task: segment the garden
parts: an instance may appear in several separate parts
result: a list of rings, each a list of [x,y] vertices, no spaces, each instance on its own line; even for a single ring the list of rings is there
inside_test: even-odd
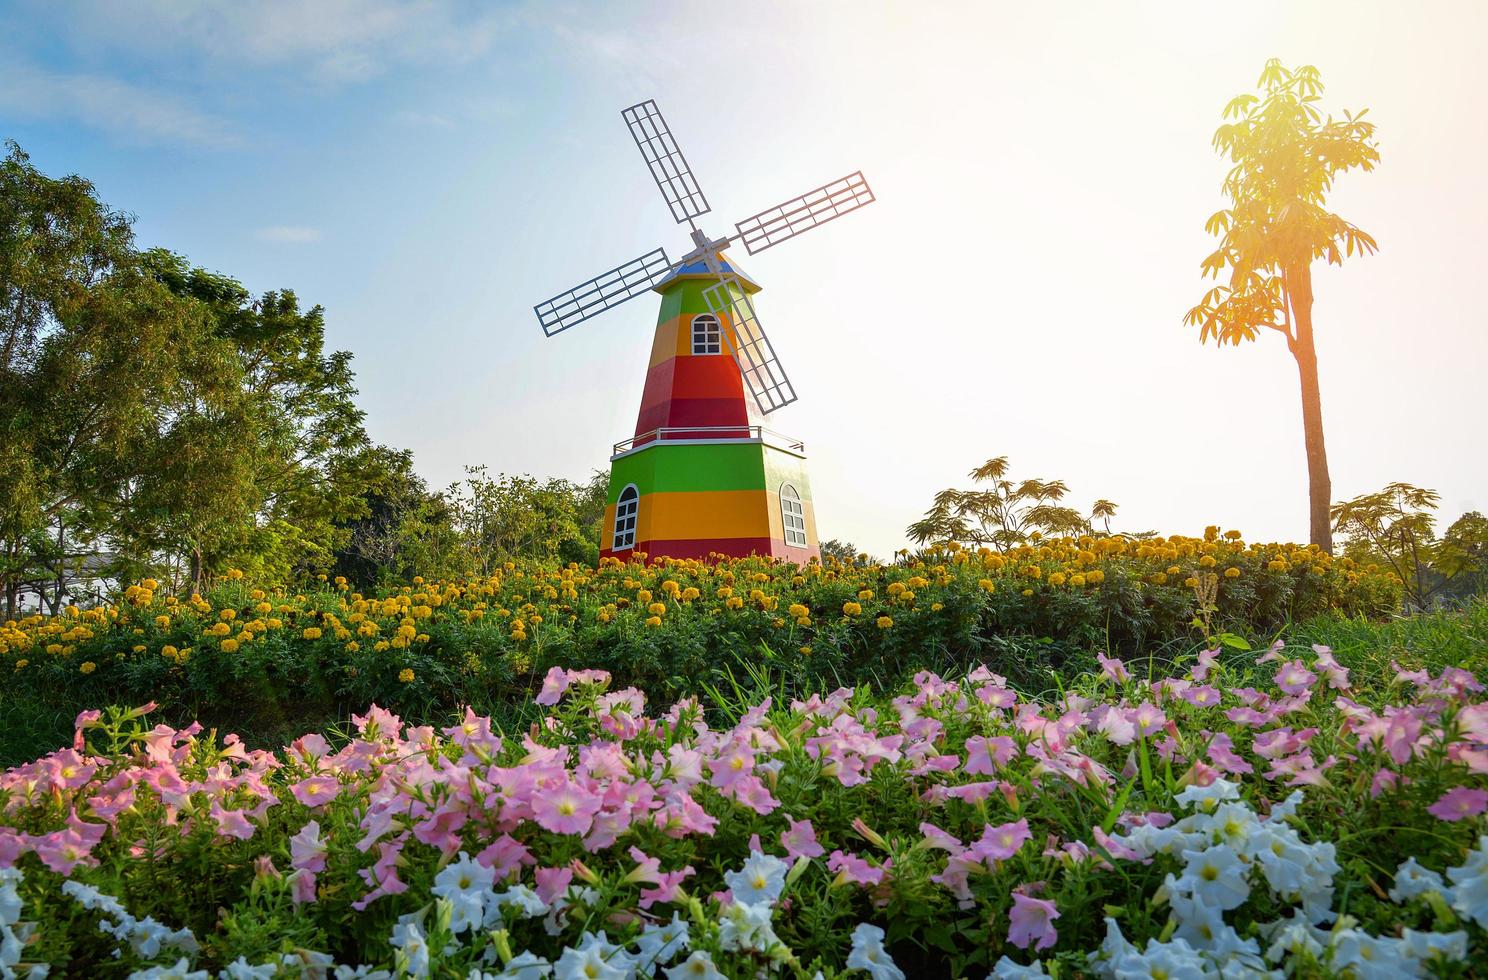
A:
[[[1065,481],[1012,477],[1005,456],[970,472],[971,489],[945,489],[893,542],[914,544],[877,559],[848,542],[815,540],[829,504],[785,487],[747,491],[778,506],[785,541],[717,535],[710,504],[688,538],[657,536],[677,556],[745,541],[788,545],[799,560],[714,553],[701,558],[638,554],[639,493],[626,514],[605,473],[545,480],[465,465],[463,479],[435,490],[415,468],[412,451],[375,443],[366,428],[349,354],[327,346],[326,312],[286,289],[258,292],[163,247],[136,244],[133,220],[78,176],[49,177],[12,141],[0,161],[0,980],[1353,980],[1488,977],[1488,518],[1470,508],[1437,533],[1438,491],[1402,482],[1335,501],[1323,439],[1312,268],[1377,251],[1370,234],[1323,207],[1337,177],[1380,161],[1364,112],[1325,115],[1319,72],[1268,61],[1253,93],[1226,105],[1213,145],[1228,161],[1214,252],[1200,265],[1215,281],[1183,320],[1219,346],[1283,334],[1302,394],[1307,543],[1253,539],[1217,524],[1192,535],[1114,527],[1118,506],[1073,507]],[[1217,423],[1184,455],[1178,414],[1226,409],[1224,425],[1247,423],[1251,389],[1121,364],[1010,379],[972,418],[949,403],[933,407],[944,425],[1069,409],[1072,426],[1106,423],[1106,402],[1069,392],[1113,379],[1097,397],[1136,391],[1162,453],[1143,457],[1154,488],[1221,470],[1272,481],[1272,462],[1217,445]],[[402,431],[458,430],[543,442],[584,400],[525,390],[508,337],[440,347],[447,362],[494,360],[500,389]],[[545,332],[651,285],[623,266],[536,309]],[[429,377],[401,359],[422,342],[419,320],[397,323],[400,409],[429,395]],[[33,92],[67,80],[64,105],[86,122],[95,78],[20,71]],[[699,251],[656,275],[716,267],[724,242],[692,227]],[[212,128],[177,109],[127,114],[173,133]],[[860,426],[847,410],[902,394],[860,378],[838,425]],[[292,225],[260,229],[260,245],[311,245],[319,231]],[[359,54],[317,80],[324,88],[381,73]],[[893,412],[926,426],[928,375]],[[915,440],[887,435],[868,466],[909,459]],[[637,138],[654,176],[682,154]],[[462,49],[501,29],[426,48],[456,66]],[[460,279],[453,240],[430,283]],[[606,62],[630,49],[607,39],[584,43]],[[365,32],[388,30],[394,6],[366,19]],[[135,88],[103,85],[104,101],[135,98]]]

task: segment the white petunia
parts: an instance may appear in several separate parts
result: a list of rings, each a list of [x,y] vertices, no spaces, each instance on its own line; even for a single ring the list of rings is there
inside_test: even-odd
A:
[[[566,948],[554,967],[555,980],[624,980],[629,971],[610,964],[605,957],[604,944],[592,944],[585,949]]]
[[[1027,965],[1018,964],[1004,954],[997,962],[986,980],[1031,980],[1048,976],[1041,961],[1036,960],[1032,963]]]
[[[1434,871],[1420,865],[1414,857],[1410,857],[1398,867],[1394,877],[1394,884],[1387,893],[1392,901],[1401,903],[1433,891],[1446,895],[1449,891],[1441,875]]]
[[[753,851],[740,870],[723,875],[735,902],[746,904],[771,904],[777,900],[782,892],[789,864],[776,857]]]
[[[211,980],[211,972],[204,970],[192,970],[188,960],[183,957],[171,966],[157,966],[142,970],[135,971],[129,975],[129,980]]]
[[[481,974],[479,980],[542,980],[551,974],[553,967],[548,961],[530,952],[524,952],[512,958],[500,972],[489,972]],[[468,980],[477,980],[474,971]]]
[[[669,963],[688,948],[689,940],[689,924],[681,918],[680,913],[675,913],[670,923],[656,923],[648,926],[635,940],[640,952],[640,961],[653,966],[659,964]]]
[[[1400,942],[1404,954],[1413,959],[1428,962],[1434,959],[1457,962],[1466,960],[1468,952],[1468,937],[1466,932],[1460,930],[1449,933],[1419,932],[1405,927]]]
[[[1455,910],[1484,928],[1488,928],[1488,836],[1483,836],[1474,850],[1470,851],[1464,865],[1447,869],[1447,876],[1453,883],[1452,905]]]
[[[720,943],[726,951],[767,952],[780,942],[771,925],[771,908],[766,904],[743,904],[735,902],[723,908],[720,917]]]
[[[219,972],[219,977],[229,980],[273,980],[279,969],[279,964],[271,962],[251,966],[244,957],[240,956],[235,960],[227,965]]]
[[[1185,862],[1184,872],[1171,889],[1193,895],[1200,902],[1224,910],[1236,908],[1249,898],[1250,886],[1247,877],[1249,869],[1234,849],[1224,843],[1199,851],[1185,850],[1182,855]]]
[[[668,980],[727,980],[724,974],[717,970],[709,954],[702,950],[696,950],[686,960],[677,965],[663,970]]]
[[[883,946],[884,930],[869,923],[859,923],[852,935],[852,948],[847,959],[848,970],[863,970],[874,980],[906,980],[906,974],[899,969]]]
[[[1347,974],[1359,980],[1393,980],[1398,977],[1420,975],[1419,965],[1407,958],[1399,940],[1375,937],[1355,928],[1343,928],[1334,932],[1328,964],[1336,971]]]
[[[394,926],[389,944],[395,949],[394,961],[399,970],[413,977],[425,977],[429,975],[430,965],[430,953],[425,936],[417,921],[401,921]]]
[[[1176,795],[1175,799],[1186,807],[1194,808],[1211,813],[1221,802],[1240,799],[1239,789],[1237,785],[1223,779],[1217,779],[1207,786],[1190,785]]]
[[[1146,950],[1139,952],[1134,950],[1121,956],[1111,964],[1111,975],[1118,980],[1146,980],[1164,976],[1170,980],[1201,980],[1218,976],[1218,972],[1206,963],[1197,951],[1181,938],[1165,943],[1149,940]]]

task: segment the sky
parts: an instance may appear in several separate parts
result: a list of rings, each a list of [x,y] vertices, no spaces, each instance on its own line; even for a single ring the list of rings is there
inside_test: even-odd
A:
[[[257,291],[286,288],[326,308],[328,344],[352,352],[370,435],[414,452],[418,471],[437,488],[460,477],[464,466],[578,479],[607,466],[611,445],[633,433],[657,310],[647,296],[548,340],[533,317],[533,304],[661,245],[676,257],[690,246],[650,180],[619,111],[654,97],[715,210],[700,225],[721,236],[738,220],[860,168],[876,191],[877,203],[745,262],[762,287],[756,308],[801,399],[768,421],[806,443],[819,533],[887,556],[940,488],[969,486],[969,469],[1005,454],[1015,475],[1065,479],[1073,506],[1115,500],[1118,529],[1195,533],[1214,523],[1259,540],[1307,540],[1306,474],[1296,368],[1276,335],[1236,349],[1203,346],[1181,318],[1208,286],[1198,273],[1226,165],[1209,143],[1226,101],[1253,86],[1268,57],[1321,69],[1327,110],[1370,109],[1383,161],[1375,172],[1343,175],[1329,204],[1379,240],[1379,254],[1315,270],[1317,347],[1335,501],[1401,480],[1439,490],[1444,521],[1488,505],[1483,399],[1488,346],[1482,288],[1488,102],[1488,5],[1467,2],[1035,3],[459,3],[452,0],[210,0],[0,0],[0,138],[16,139],[45,173],[86,175],[109,204],[133,214],[140,245],[168,247]]]

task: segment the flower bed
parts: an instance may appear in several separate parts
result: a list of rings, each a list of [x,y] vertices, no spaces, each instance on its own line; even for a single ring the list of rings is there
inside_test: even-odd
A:
[[[0,670],[9,669],[11,691],[36,707],[35,726],[55,718],[63,727],[83,706],[158,700],[169,718],[239,730],[254,745],[273,744],[375,702],[421,723],[466,704],[491,714],[527,700],[550,665],[600,667],[662,700],[701,692],[700,680],[717,680],[719,665],[757,659],[762,646],[772,650],[776,664],[809,684],[853,684],[862,675],[896,682],[919,668],[962,672],[983,658],[1017,677],[1010,646],[1021,638],[1039,672],[1072,657],[1082,665],[1091,648],[1147,653],[1173,642],[1187,648],[1201,636],[1192,623],[1199,610],[1212,628],[1268,642],[1282,626],[1328,610],[1373,617],[1394,609],[1399,586],[1383,573],[1295,545],[1247,543],[1216,531],[1206,539],[1064,538],[1002,554],[941,551],[889,566],[829,563],[802,567],[745,559],[717,563],[603,564],[599,569],[509,564],[488,577],[458,582],[421,582],[375,595],[357,594],[340,581],[300,594],[261,589],[233,574],[203,595],[177,599],[149,581],[129,588],[118,604],[49,618],[37,616],[0,627]],[[0,733],[0,760],[18,761],[37,746],[7,747]]]
[[[379,707],[357,718],[355,735],[336,744],[313,732],[274,754],[151,723],[146,709],[84,713],[73,746],[6,773],[0,783],[0,961],[12,973],[42,962],[67,975],[386,976],[632,977],[1041,975],[1048,963],[1101,976],[1244,976],[1350,970],[1357,976],[1456,974],[1488,955],[1487,704],[1472,672],[1400,670],[1366,685],[1326,648],[1277,648],[1260,657],[1206,651],[1172,677],[1139,678],[1112,657],[1055,701],[1025,700],[984,667],[955,682],[925,672],[895,698],[844,689],[792,703],[678,704],[652,715],[638,690],[612,690],[604,671],[549,670],[539,693],[543,720],[526,731],[501,732],[473,712],[451,728],[410,727]]]

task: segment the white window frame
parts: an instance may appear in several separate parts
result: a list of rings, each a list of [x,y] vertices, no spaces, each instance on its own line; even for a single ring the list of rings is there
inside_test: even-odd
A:
[[[711,314],[701,314],[693,317],[691,322],[693,355],[716,355],[722,353],[722,332],[719,318]]]
[[[785,542],[788,546],[799,547],[808,547],[808,540],[806,528],[804,505],[797,490],[790,483],[782,484],[780,495],[781,514]]]
[[[617,499],[615,510],[615,516],[612,532],[612,551],[618,551],[631,549],[635,547],[638,516],[639,492],[635,484],[628,484],[621,492]]]

